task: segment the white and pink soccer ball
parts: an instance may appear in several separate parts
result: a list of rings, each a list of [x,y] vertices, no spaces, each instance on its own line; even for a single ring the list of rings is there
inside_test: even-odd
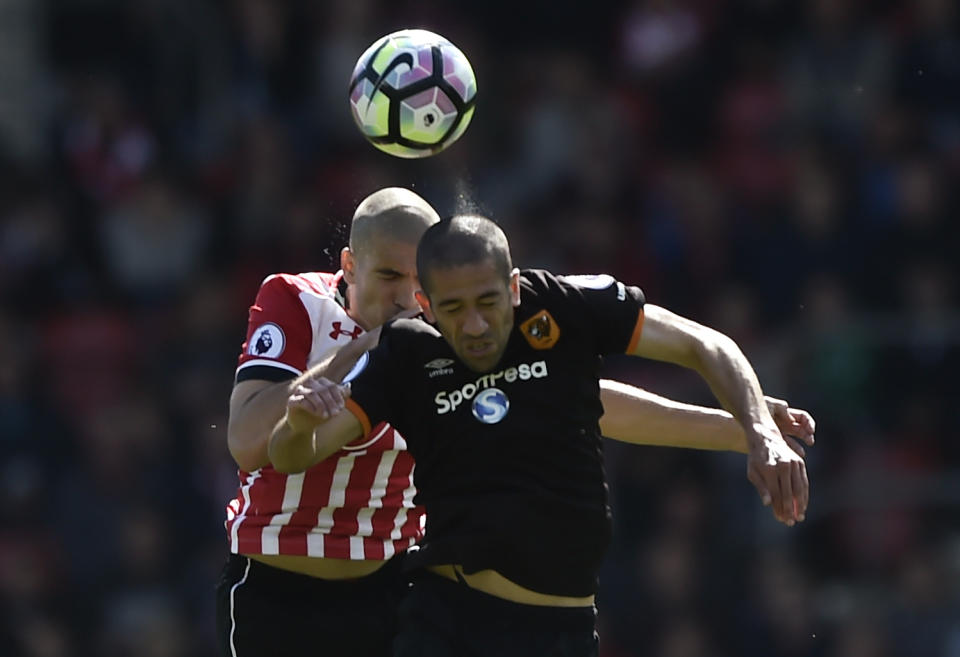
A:
[[[407,158],[420,158],[438,153],[454,142],[464,133],[472,118],[477,90],[476,78],[469,62],[463,53],[444,37],[426,30],[409,29],[392,33],[379,39],[361,55],[352,74],[349,91],[352,115],[361,132],[374,146],[391,155]]]

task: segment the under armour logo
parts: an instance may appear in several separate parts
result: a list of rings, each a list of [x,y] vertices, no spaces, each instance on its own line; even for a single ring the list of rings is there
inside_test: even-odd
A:
[[[332,323],[333,329],[328,336],[335,340],[341,335],[345,335],[350,336],[351,339],[357,339],[364,330],[358,325],[355,325],[352,331],[347,331],[342,329],[342,324],[339,320]]]

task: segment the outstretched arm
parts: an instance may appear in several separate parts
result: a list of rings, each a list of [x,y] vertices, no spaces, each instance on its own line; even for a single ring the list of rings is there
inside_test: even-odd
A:
[[[803,459],[791,450],[783,438],[765,402],[761,388],[751,365],[734,341],[719,332],[677,315],[659,306],[646,304],[643,329],[632,353],[636,355],[679,364],[695,370],[703,377],[723,407],[731,413],[742,427],[748,448],[748,478],[758,490],[765,504],[772,503],[775,516],[789,525],[804,518],[809,495],[809,484]]]
[[[723,410],[678,402],[625,383],[609,380],[600,380],[601,398],[605,412],[600,421],[601,430],[604,436],[625,442],[645,445],[732,451],[749,453],[746,437],[741,426],[731,414]],[[765,401],[778,428],[793,450],[803,457],[804,449],[800,441],[809,446],[813,445],[815,425],[813,418],[804,410],[790,408],[785,401],[765,396]]]

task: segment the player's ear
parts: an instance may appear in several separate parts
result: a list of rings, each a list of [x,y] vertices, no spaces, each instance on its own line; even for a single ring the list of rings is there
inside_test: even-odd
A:
[[[354,284],[356,279],[355,276],[355,271],[356,265],[355,258],[349,247],[345,245],[340,253],[340,266],[344,273],[344,278],[348,284]]]
[[[520,304],[520,291],[519,280],[520,272],[518,268],[514,268],[511,272],[509,282],[509,287],[511,299],[511,303],[513,307],[518,307]]]
[[[432,309],[430,305],[429,299],[423,290],[416,290],[415,295],[416,299],[422,310],[425,317],[429,322],[434,323],[435,321],[435,317],[432,312]]]

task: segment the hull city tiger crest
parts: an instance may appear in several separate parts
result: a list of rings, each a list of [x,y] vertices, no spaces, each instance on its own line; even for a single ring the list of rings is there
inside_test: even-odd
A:
[[[560,337],[560,330],[556,322],[547,310],[543,308],[519,326],[523,336],[533,349],[544,350],[552,348]]]

